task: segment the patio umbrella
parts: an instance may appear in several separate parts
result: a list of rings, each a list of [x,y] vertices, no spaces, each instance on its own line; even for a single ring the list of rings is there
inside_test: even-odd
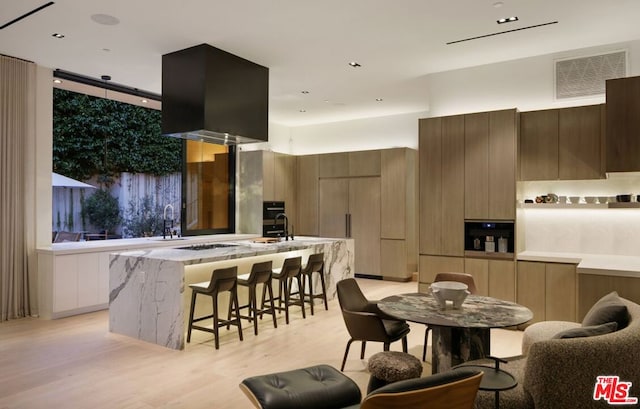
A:
[[[81,182],[77,180],[52,172],[52,187],[60,187],[83,188],[96,188],[96,187],[86,183]]]

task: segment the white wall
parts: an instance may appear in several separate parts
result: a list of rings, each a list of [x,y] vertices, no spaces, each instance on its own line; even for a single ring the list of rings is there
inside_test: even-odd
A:
[[[386,148],[402,146],[417,148],[418,131],[417,118],[440,116],[500,109],[517,108],[521,111],[596,104],[605,102],[604,95],[594,97],[559,101],[554,100],[554,61],[558,59],[575,58],[622,50],[628,50],[628,76],[640,75],[640,40],[516,60],[427,75],[425,78],[429,111],[424,112],[288,128],[275,125],[271,126],[268,148],[278,152],[294,154],[306,154]]]

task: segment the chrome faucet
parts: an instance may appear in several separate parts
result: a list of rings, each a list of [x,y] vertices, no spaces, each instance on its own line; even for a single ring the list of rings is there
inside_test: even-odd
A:
[[[167,228],[168,229],[170,237],[171,238],[173,238],[173,234],[174,212],[174,208],[171,204],[167,204],[164,208],[163,217],[163,239],[166,239]],[[171,213],[170,225],[171,226],[167,227],[167,211],[170,207]]]
[[[288,218],[285,213],[279,213],[275,216],[274,221],[274,222],[278,220],[280,218],[284,218],[284,223],[285,221],[284,228],[284,232],[285,240],[289,241],[288,228]]]

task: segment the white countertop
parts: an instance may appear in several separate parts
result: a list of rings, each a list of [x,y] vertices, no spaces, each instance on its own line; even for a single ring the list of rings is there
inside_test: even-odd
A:
[[[39,247],[36,251],[40,253],[60,255],[65,254],[90,253],[101,252],[115,252],[139,249],[161,248],[187,246],[192,244],[207,243],[226,241],[248,240],[260,237],[258,234],[218,234],[214,235],[188,236],[173,239],[160,237],[140,238],[118,239],[86,241],[54,243],[47,247]]]
[[[294,251],[307,249],[316,245],[322,245],[344,239],[323,238],[311,237],[296,237],[295,240],[282,241],[275,243],[254,243],[251,239],[245,240],[238,240],[232,241],[230,240],[211,242],[231,246],[208,249],[194,249],[188,248],[192,243],[175,247],[154,248],[141,250],[121,252],[117,253],[114,257],[129,257],[164,260],[182,263],[186,265],[199,264],[218,261]]]
[[[640,256],[607,255],[603,254],[565,253],[526,251],[517,254],[517,261],[535,261],[577,264],[577,273],[582,274],[629,277],[640,278]]]

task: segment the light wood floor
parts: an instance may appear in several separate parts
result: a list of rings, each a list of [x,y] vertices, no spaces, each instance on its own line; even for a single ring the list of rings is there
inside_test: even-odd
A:
[[[315,315],[304,320],[296,307],[292,309],[290,325],[285,325],[283,314],[278,320],[278,329],[273,329],[271,320],[263,319],[258,337],[254,336],[252,327],[243,319],[245,341],[239,342],[236,329],[222,330],[220,349],[215,351],[211,334],[194,330],[191,342],[184,351],[175,351],[108,332],[108,310],[52,321],[31,318],[0,323],[0,409],[75,408],[184,408],[197,409],[252,408],[238,387],[241,380],[249,376],[298,368],[323,363],[339,368],[348,337],[337,300],[331,300],[328,312],[318,304]],[[359,360],[359,343],[354,343],[344,373],[355,380],[364,392],[367,382],[366,359],[383,348],[381,344],[369,343],[364,361]],[[416,291],[416,282],[403,283],[358,279],[363,291],[371,299],[378,299],[388,295]],[[520,354],[521,332],[495,329],[492,335],[492,353],[501,357]],[[409,352],[421,358],[424,326],[412,323],[412,331],[409,336]],[[400,350],[400,343],[395,343],[391,350]],[[431,373],[429,365],[425,364],[425,374]]]

